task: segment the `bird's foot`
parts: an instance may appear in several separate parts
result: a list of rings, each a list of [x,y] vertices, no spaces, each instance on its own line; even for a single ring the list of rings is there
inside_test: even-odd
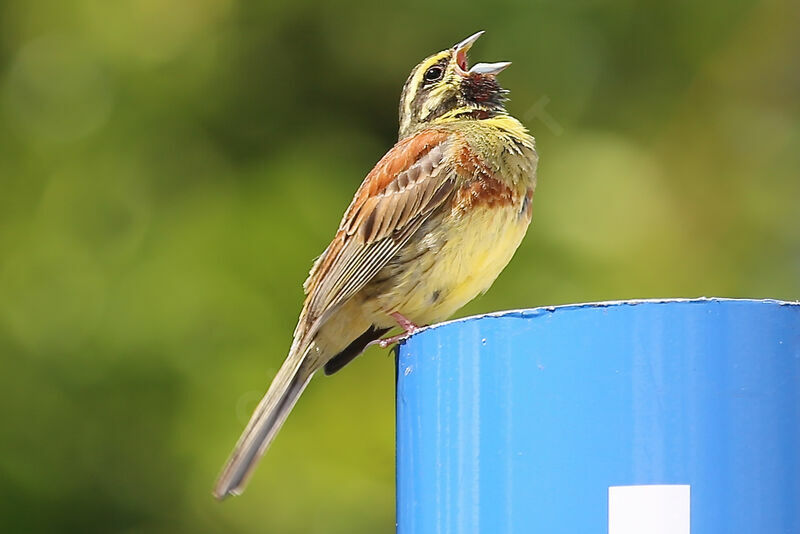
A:
[[[368,344],[370,345],[377,344],[382,348],[386,348],[398,342],[403,341],[419,330],[421,328],[398,312],[394,312],[389,314],[398,324],[404,331],[402,334],[397,335],[386,338],[373,341]]]
[[[404,340],[409,337],[410,334],[404,333],[401,334],[377,340],[373,342],[382,348],[386,348],[394,344]]]
[[[398,312],[394,312],[389,314],[408,335],[410,335],[414,333],[421,328]]]

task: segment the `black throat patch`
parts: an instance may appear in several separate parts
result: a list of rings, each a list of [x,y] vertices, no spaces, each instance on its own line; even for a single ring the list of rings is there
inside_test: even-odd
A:
[[[461,82],[461,90],[463,98],[467,101],[486,108],[497,108],[502,107],[505,97],[506,91],[501,88],[497,82],[494,76],[483,75],[479,74],[470,74]]]

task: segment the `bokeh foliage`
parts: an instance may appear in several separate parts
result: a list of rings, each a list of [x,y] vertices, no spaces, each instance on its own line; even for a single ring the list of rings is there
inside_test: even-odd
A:
[[[468,306],[461,314],[590,300],[705,295],[794,299],[800,296],[800,40],[797,3],[792,0],[447,2],[238,2],[234,0],[8,0],[0,5],[0,399],[0,532],[204,532],[357,533],[393,532],[393,364],[381,351],[372,350],[334,378],[312,384],[243,497],[220,505],[211,500],[210,486],[253,406],[285,354],[302,297],[300,287],[312,259],[324,248],[359,181],[395,139],[397,98],[409,69],[424,57],[482,28],[488,31],[471,54],[476,61],[514,60],[500,80],[513,92],[509,107],[537,136],[541,162],[532,230],[512,263],[488,294]]]

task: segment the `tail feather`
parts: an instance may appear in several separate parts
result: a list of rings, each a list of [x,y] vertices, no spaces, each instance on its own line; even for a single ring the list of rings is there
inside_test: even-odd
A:
[[[230,495],[237,495],[242,492],[259,459],[264,454],[312,377],[316,369],[307,362],[310,348],[301,354],[290,354],[278,372],[265,395],[255,410],[248,424],[233,451],[217,481],[213,493],[216,498],[221,500]]]

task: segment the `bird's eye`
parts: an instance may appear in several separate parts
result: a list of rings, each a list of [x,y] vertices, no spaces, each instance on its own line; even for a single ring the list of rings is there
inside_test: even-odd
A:
[[[440,80],[442,77],[444,72],[441,66],[436,65],[431,67],[425,72],[424,77],[425,82],[434,82]]]

